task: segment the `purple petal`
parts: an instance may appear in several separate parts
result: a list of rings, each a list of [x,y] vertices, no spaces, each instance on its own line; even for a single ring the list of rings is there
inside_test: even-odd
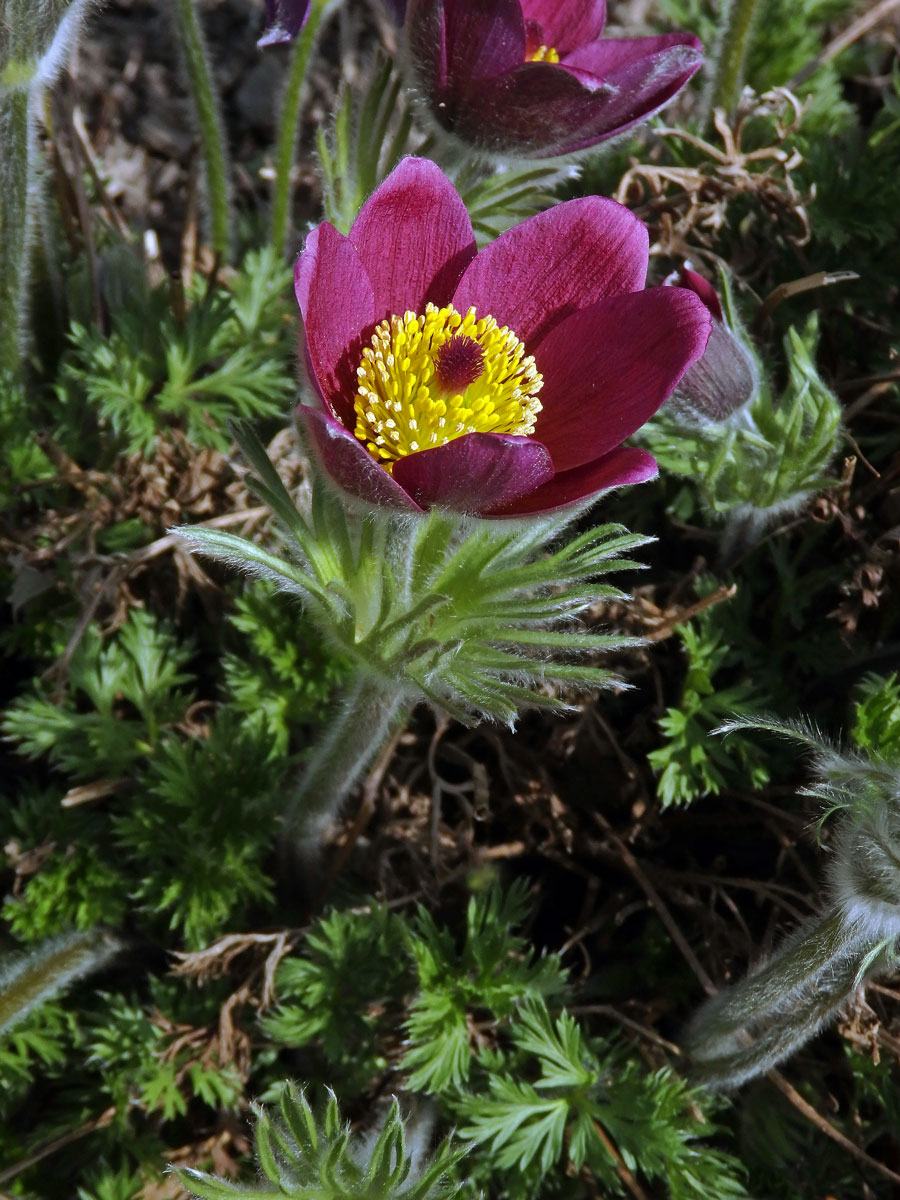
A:
[[[461,512],[482,513],[485,509],[507,504],[533,491],[553,476],[553,466],[544,445],[529,438],[510,435],[476,433],[463,436],[434,449],[424,451],[399,459],[394,466],[394,479],[423,507],[442,505]]]
[[[545,383],[539,397],[544,407],[537,419],[537,433],[550,452],[557,472],[566,472],[603,457],[643,425],[669,396],[688,367],[702,356],[709,338],[711,318],[703,303],[691,292],[680,288],[662,287],[610,299],[572,315],[556,327],[533,351]]]
[[[692,291],[699,296],[708,309],[715,320],[723,322],[724,318],[719,297],[713,285],[702,276],[685,265],[680,270],[678,280],[679,285]]]
[[[337,485],[352,495],[373,505],[411,511],[421,511],[418,505],[374,459],[362,443],[338,421],[320,410],[301,404],[295,411],[295,417],[304,427],[321,466]]]
[[[605,25],[606,15],[606,0],[521,0],[521,6],[525,19],[536,21],[541,27],[543,44],[556,50],[561,56],[581,45],[599,38]]]
[[[295,268],[295,292],[303,318],[305,338],[305,358],[308,371],[324,401],[341,420],[350,421],[352,417],[352,401],[357,385],[356,369],[360,363],[365,333],[370,332],[374,320],[373,289],[356,250],[348,239],[326,221],[309,234]]]
[[[421,314],[428,300],[440,304],[447,303],[476,249],[469,215],[454,187],[436,165],[425,159],[405,158],[366,202],[349,235],[373,286],[376,320],[410,310]]]
[[[700,63],[698,56],[702,54],[702,44],[694,35],[682,33],[672,33],[634,38],[609,38],[584,43],[565,56],[563,66],[583,71],[600,79],[605,80],[632,67],[640,67],[645,74],[667,60],[668,54],[689,51],[696,68]]]
[[[589,197],[562,203],[510,229],[480,251],[465,271],[452,303],[462,313],[474,305],[481,316],[490,314],[502,325],[507,325],[533,354],[535,345],[567,315],[612,295],[642,289],[646,277],[649,238],[646,228],[628,209],[609,199]]]
[[[519,0],[432,0],[410,0],[407,23],[411,57],[422,85],[435,110],[466,93],[473,81],[493,77],[514,67],[524,61],[526,44],[525,25]]]
[[[435,119],[462,140],[494,153],[514,153],[520,157],[545,157],[578,151],[618,134],[659,110],[690,78],[702,63],[698,40],[689,35],[669,35],[665,38],[633,39],[609,53],[603,48],[617,45],[613,40],[602,40],[574,51],[562,63],[526,62],[497,77],[475,81],[463,91],[448,89],[440,109],[431,108]]]
[[[289,41],[299,33],[307,18],[310,0],[266,0],[266,24],[262,35],[257,43],[258,48]]]
[[[641,483],[657,477],[658,469],[655,460],[645,451],[630,447],[620,447],[603,457],[575,469],[556,474],[554,478],[523,498],[481,514],[493,518],[514,517],[551,511],[616,487]]]
[[[606,39],[582,47],[567,56],[560,66],[571,71],[594,98],[585,114],[585,126],[582,131],[570,126],[569,136],[560,136],[566,151],[577,151],[627,129],[657,112],[674,97],[702,65],[702,46],[697,38],[688,34],[671,34],[635,39]]]

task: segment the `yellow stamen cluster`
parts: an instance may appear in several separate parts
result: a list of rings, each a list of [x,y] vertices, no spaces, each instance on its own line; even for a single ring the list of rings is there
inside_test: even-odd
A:
[[[554,48],[541,44],[531,53],[526,56],[528,61],[537,62],[559,63],[560,59],[558,51]]]
[[[354,434],[389,473],[399,458],[443,445],[470,432],[530,435],[542,406],[537,397],[544,380],[516,334],[490,316],[478,317],[473,307],[463,316],[449,305],[439,309],[429,302],[422,316],[409,311],[382,321],[377,327],[357,369],[358,389],[354,406],[357,418]],[[443,358],[452,364],[458,360],[460,347],[470,350],[471,367],[450,366],[442,373],[441,348],[453,340]]]

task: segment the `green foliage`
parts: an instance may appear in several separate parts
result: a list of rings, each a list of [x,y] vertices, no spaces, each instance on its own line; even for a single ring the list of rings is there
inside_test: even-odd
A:
[[[129,1108],[136,1105],[145,1113],[159,1112],[165,1121],[186,1113],[190,1099],[197,1099],[215,1111],[237,1107],[242,1091],[242,1080],[233,1066],[222,1066],[213,1058],[196,1056],[189,1043],[180,1047],[168,1028],[164,1014],[171,1004],[171,998],[158,986],[155,997],[163,1006],[162,1012],[119,993],[100,996],[103,1003],[89,1018],[85,1032],[85,1050],[88,1063],[100,1076],[100,1088],[123,1119]]]
[[[59,1001],[48,1000],[32,1011],[22,1022],[0,1034],[0,1077],[4,1082],[4,1088],[0,1095],[0,1116],[5,1117],[9,1115],[40,1067],[59,1065],[64,1062],[73,1037],[73,1020]]]
[[[314,925],[293,956],[283,961],[276,977],[281,1007],[261,1022],[268,1037],[289,1050],[316,1045],[324,1052],[327,1068],[343,1079],[342,1092],[366,1093],[364,1063],[371,1077],[382,1073],[395,1047],[400,1013],[406,1011],[407,1048],[400,1064],[407,1092],[429,1100],[470,1146],[463,1169],[468,1193],[528,1198],[565,1188],[565,1181],[584,1168],[610,1192],[622,1192],[617,1153],[635,1174],[666,1181],[672,1195],[682,1200],[743,1195],[735,1161],[697,1140],[715,1132],[702,1110],[702,1098],[668,1070],[650,1073],[623,1047],[591,1038],[585,1024],[566,1011],[553,1013],[549,1005],[567,989],[567,979],[556,954],[537,956],[517,929],[530,909],[527,887],[519,880],[505,893],[495,883],[469,897],[463,930],[442,927],[423,908],[408,918],[375,906],[334,912]],[[204,1177],[200,1196],[240,1195]],[[271,1183],[277,1179],[260,1150],[260,1162]],[[314,1195],[329,1195],[324,1177]],[[311,1169],[307,1186],[316,1185]]]
[[[764,757],[752,742],[741,738],[725,743],[712,735],[715,729],[736,712],[757,712],[766,698],[758,683],[745,679],[723,685],[723,677],[733,672],[740,659],[721,627],[721,616],[715,610],[700,614],[689,624],[678,629],[689,661],[680,701],[677,707],[670,707],[659,723],[666,740],[661,747],[650,752],[647,759],[659,774],[657,793],[663,806],[688,803],[705,795],[718,793],[728,786],[759,787],[768,781],[769,776]]]
[[[881,757],[893,766],[900,766],[900,681],[895,673],[885,677],[873,675],[866,676],[857,689],[853,724],[850,732],[852,740],[858,748],[874,757]]]
[[[529,997],[542,998],[558,995],[565,989],[565,977],[556,954],[537,957],[522,938],[512,933],[512,927],[521,922],[527,910],[527,885],[518,880],[504,896],[496,887],[471,897],[467,908],[465,940],[458,951],[450,931],[439,929],[426,910],[420,908],[408,940],[415,963],[419,990],[406,1023],[410,1045],[402,1064],[410,1072],[409,1086],[434,1092],[457,1088],[470,1076],[473,1054],[470,1044],[471,1024],[475,1010],[487,1010],[496,1021],[508,1017],[517,1003]]]
[[[714,519],[725,522],[725,545],[752,545],[771,522],[798,509],[817,492],[837,482],[826,473],[837,451],[841,434],[841,405],[817,372],[814,360],[818,323],[814,314],[801,335],[791,328],[784,344],[788,373],[787,387],[777,402],[764,378],[756,399],[725,422],[703,423],[687,420],[665,407],[639,434],[665,471],[694,480],[701,507]]]
[[[151,923],[163,918],[194,947],[212,937],[235,911],[271,899],[271,881],[262,864],[276,832],[276,784],[285,766],[265,723],[244,720],[228,708],[216,715],[202,736],[184,737],[179,732],[193,698],[186,688],[194,679],[186,669],[194,649],[148,613],[135,609],[117,635],[104,643],[94,630],[88,629],[70,663],[70,686],[59,705],[40,692],[11,704],[3,728],[25,757],[50,762],[72,781],[88,780],[118,798],[107,810],[80,817],[80,810],[63,810],[52,793],[40,793],[13,806],[7,814],[10,829],[25,846],[40,845],[51,835],[57,846],[18,897],[7,899],[3,912],[17,936],[31,941],[71,925],[83,930],[100,921],[116,924],[127,910],[143,912]]]
[[[578,1172],[586,1166],[606,1190],[624,1195],[621,1165],[652,1180],[665,1179],[674,1198],[736,1197],[745,1195],[735,1159],[696,1145],[697,1138],[711,1133],[711,1126],[692,1110],[693,1093],[667,1069],[648,1074],[611,1046],[591,1043],[572,1016],[564,1011],[554,1019],[542,999],[523,1002],[510,1025],[509,1034],[514,1049],[508,1061],[516,1070],[492,1074],[486,1095],[464,1094],[454,1106],[464,1122],[460,1135],[472,1139],[500,1172],[520,1172],[541,1180],[562,1162]]]
[[[404,93],[402,76],[390,58],[380,56],[374,64],[368,82],[362,86],[358,83],[344,85],[331,125],[317,132],[317,154],[321,175],[325,217],[343,233],[348,233],[364,201],[386,177],[404,154],[409,153],[413,124],[412,111]]]
[[[376,1037],[386,1006],[398,1006],[410,974],[404,955],[404,923],[381,906],[375,905],[366,913],[336,910],[319,920],[306,936],[302,955],[290,956],[280,964],[275,981],[280,1007],[262,1021],[263,1030],[276,1042],[296,1048],[314,1041],[319,1044],[326,1061],[328,1078],[336,1082],[352,1080],[356,1087],[364,1088],[367,1081],[387,1064]]]
[[[194,445],[228,449],[227,421],[235,417],[255,418],[280,414],[294,389],[283,296],[291,274],[270,249],[249,252],[230,287],[195,284],[183,316],[172,311],[168,287],[145,294],[141,291],[111,312],[109,333],[75,323],[70,334],[71,347],[62,368],[58,397],[70,425],[91,410],[129,452],[151,453],[157,434],[172,423],[184,428]]]
[[[16,938],[29,942],[51,936],[66,928],[87,930],[102,922],[115,926],[122,921],[128,908],[128,895],[120,870],[88,845],[67,845],[48,857],[37,874],[32,876],[21,897],[6,897],[1,913]]]
[[[269,583],[249,583],[236,598],[231,623],[242,635],[240,653],[227,651],[222,660],[230,706],[250,719],[264,721],[278,755],[285,754],[300,728],[319,721],[335,690],[346,677],[346,666],[340,659],[329,653],[294,599],[278,592]]]
[[[31,759],[45,758],[76,779],[97,779],[98,773],[110,779],[128,772],[138,760],[151,753],[167,730],[183,718],[192,698],[180,689],[191,678],[183,669],[191,658],[191,644],[179,644],[166,623],[156,623],[147,611],[133,610],[116,638],[104,645],[94,629],[87,630],[70,662],[68,692],[63,705],[56,705],[42,693],[22,698],[11,706],[3,722],[3,733],[19,743],[20,753]],[[78,711],[86,700],[94,711]]]
[[[823,33],[833,22],[849,17],[853,5],[847,0],[758,0],[744,70],[744,82],[758,94],[785,85],[817,56],[821,48]],[[825,63],[796,91],[810,105],[803,127],[818,133],[833,133],[851,121],[851,109],[841,94],[840,75],[835,63]],[[661,0],[659,7],[667,19],[666,29],[674,27],[689,30],[700,38],[710,59],[715,55],[721,29],[723,6],[710,0]]]
[[[317,1119],[304,1095],[291,1084],[285,1085],[279,1103],[279,1116],[273,1119],[263,1110],[258,1108],[254,1137],[260,1169],[268,1183],[242,1188],[195,1170],[177,1171],[179,1178],[200,1200],[220,1200],[238,1195],[248,1200],[285,1196],[321,1200],[437,1200],[458,1194],[460,1189],[447,1175],[464,1152],[445,1140],[427,1163],[417,1161],[407,1149],[405,1125],[396,1099],[376,1140],[355,1138],[342,1122],[336,1097],[332,1094],[322,1117]]]
[[[509,167],[487,174],[483,165],[471,160],[464,163],[455,175],[454,183],[469,213],[476,236],[483,243],[491,241],[509,227],[547,208],[556,201],[555,191],[569,173],[567,168],[553,165]]]
[[[864,276],[866,289],[875,292],[874,281],[889,277],[897,260],[894,232],[893,184],[900,166],[900,67],[895,63],[892,68],[891,87],[883,93],[883,105],[869,127],[855,123],[837,138],[807,140],[803,150],[808,161],[803,172],[816,185],[810,215],[815,238],[829,247],[853,255],[846,264]]]
[[[214,936],[233,913],[252,902],[271,900],[271,882],[263,863],[263,853],[273,842],[277,814],[273,794],[283,763],[271,753],[271,743],[264,729],[249,723],[243,725],[236,715],[225,710],[212,725],[206,738],[164,741],[150,761],[142,780],[146,803],[124,810],[113,822],[115,839],[128,858],[142,862],[142,876],[130,896],[149,915],[168,914],[170,928],[182,930],[187,945],[199,947]]]
[[[54,476],[54,468],[34,437],[34,414],[25,391],[9,373],[0,373],[0,444],[3,456],[3,468],[0,472],[0,511],[11,505],[20,492],[30,491],[29,485],[38,485]]]
[[[570,628],[575,616],[600,599],[621,597],[621,591],[598,580],[612,571],[638,566],[627,555],[646,540],[612,524],[601,525],[559,542],[583,509],[576,504],[528,523],[469,520],[435,507],[413,523],[385,508],[366,513],[366,519],[348,524],[344,498],[323,475],[310,454],[311,497],[301,512],[281,481],[263,446],[249,427],[241,427],[240,445],[254,472],[249,483],[279,521],[286,545],[279,555],[247,539],[199,525],[178,530],[189,548],[302,598],[309,617],[331,649],[350,662],[357,679],[385,693],[408,700],[426,699],[468,724],[483,716],[512,725],[523,706],[565,710],[567,702],[537,685],[551,682],[598,689],[613,684],[611,671],[589,664],[557,660],[621,647],[628,639]],[[321,811],[329,808],[326,782],[317,780]]]

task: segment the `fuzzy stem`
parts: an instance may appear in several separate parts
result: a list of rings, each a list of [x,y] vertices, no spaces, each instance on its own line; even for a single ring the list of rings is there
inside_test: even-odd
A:
[[[27,257],[30,240],[31,212],[30,194],[32,186],[33,165],[30,160],[33,147],[30,114],[30,91],[23,86],[0,91],[0,144],[3,148],[0,158],[0,376],[19,377],[22,365],[22,347],[27,305]]]
[[[735,110],[742,90],[744,67],[757,0],[731,0],[724,15],[724,22],[715,57],[713,80],[708,103],[707,124],[716,108],[723,108],[730,116]]]
[[[270,243],[278,257],[285,253],[293,191],[292,176],[299,132],[300,112],[309,61],[323,17],[332,0],[313,0],[304,26],[296,40],[282,99],[279,130],[276,148],[275,173],[272,198]]]
[[[95,929],[86,932],[66,935],[43,942],[30,952],[4,963],[0,971],[0,1032],[22,1021],[38,1004],[64,988],[67,984],[105,965],[121,947],[121,943],[111,935]]]
[[[202,141],[210,219],[210,240],[214,254],[227,260],[233,226],[230,201],[230,171],[228,153],[216,95],[212,81],[204,35],[192,0],[172,0],[180,42],[191,87]]]
[[[329,823],[337,814],[344,799],[387,739],[402,703],[402,694],[385,679],[361,675],[342,702],[313,752],[290,806],[287,823],[301,841],[313,846],[319,842]]]

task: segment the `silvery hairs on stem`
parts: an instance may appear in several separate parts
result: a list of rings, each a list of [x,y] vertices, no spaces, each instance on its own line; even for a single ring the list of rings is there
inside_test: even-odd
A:
[[[591,630],[577,623],[579,615],[600,601],[624,599],[622,591],[597,580],[611,571],[640,566],[627,555],[649,539],[608,523],[579,532],[572,527],[597,497],[558,511],[512,520],[482,520],[436,507],[419,514],[367,508],[341,491],[308,456],[308,496],[299,508],[285,488],[261,443],[247,426],[235,434],[253,473],[247,482],[276,517],[281,544],[275,552],[247,539],[199,525],[174,530],[192,551],[217,560],[296,595],[327,644],[350,664],[350,684],[312,751],[284,818],[293,840],[312,851],[320,842],[346,796],[387,739],[403,711],[422,700],[468,725],[486,718],[512,727],[524,707],[566,710],[572,707],[557,688],[595,689],[626,686],[612,672],[584,659],[637,643],[639,639]]]
[[[900,768],[873,754],[839,750],[804,722],[783,722],[775,718],[731,720],[718,733],[751,728],[767,730],[799,742],[810,750],[815,778],[800,793],[820,800],[825,805],[819,824],[834,813],[840,813],[826,873],[826,907],[822,913],[806,922],[743,980],[705,1003],[689,1024],[685,1043],[701,1081],[722,1088],[734,1088],[765,1072],[799,1048],[831,1018],[868,977],[898,965],[897,942],[900,937]]]
[[[17,378],[23,369],[27,346],[27,322],[30,279],[28,268],[30,246],[36,235],[43,155],[38,138],[42,94],[52,85],[73,52],[86,16],[98,0],[0,0],[0,377]]]

